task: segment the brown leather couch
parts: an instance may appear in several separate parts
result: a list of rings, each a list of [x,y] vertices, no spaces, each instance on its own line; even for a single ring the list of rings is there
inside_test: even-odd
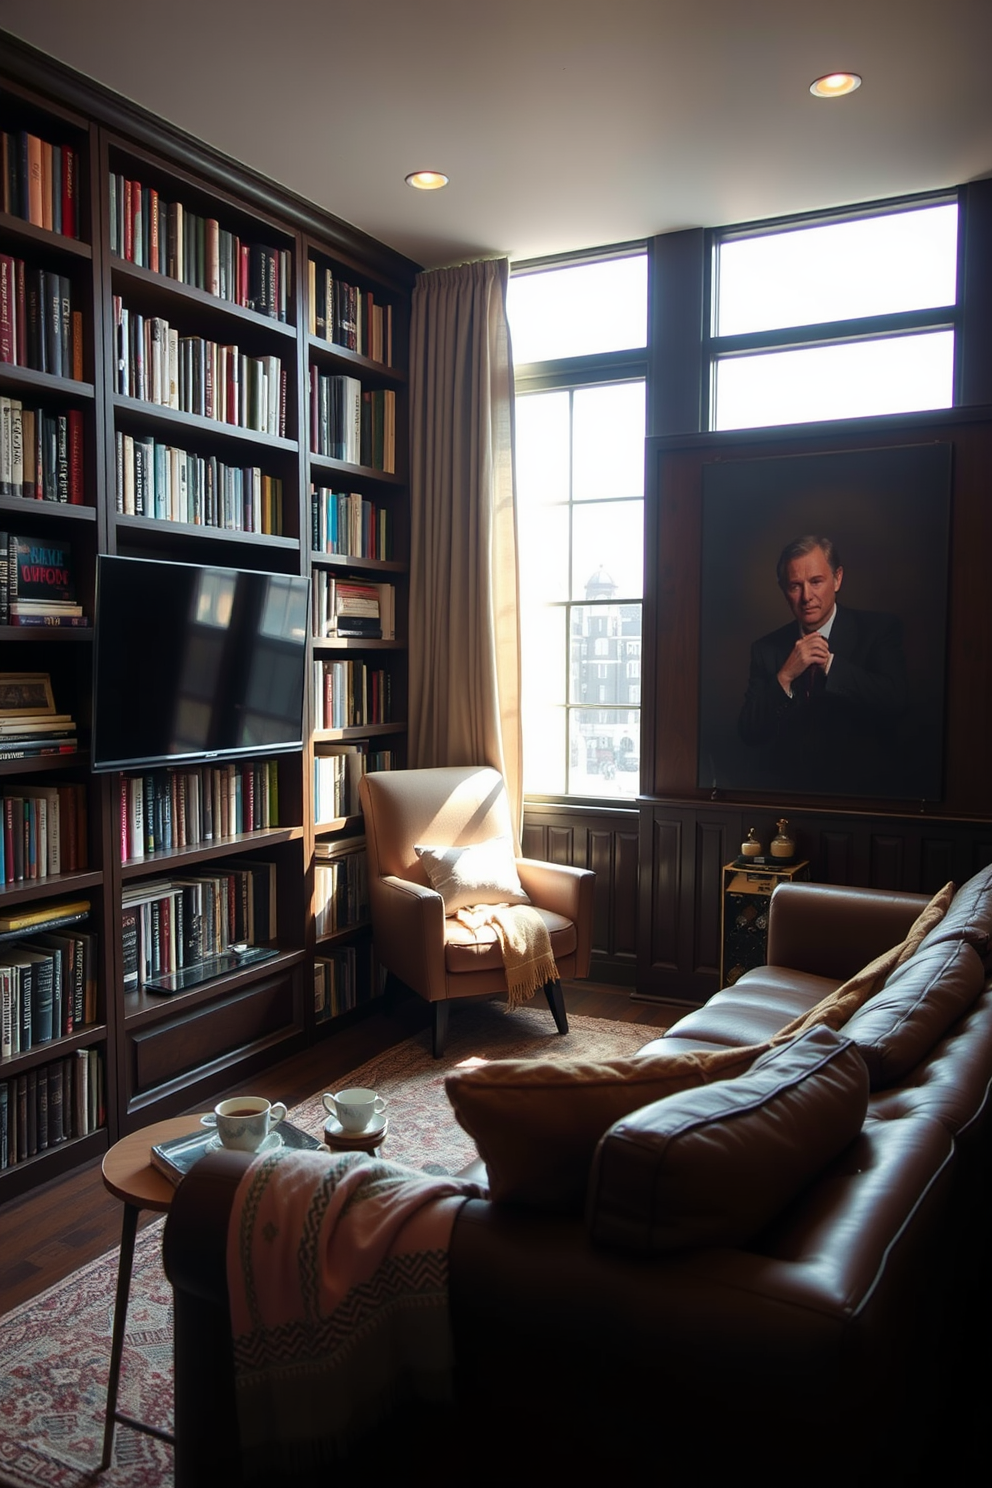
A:
[[[598,1145],[583,1217],[471,1199],[456,1222],[449,1258],[458,1399],[449,1416],[408,1417],[402,1431],[377,1437],[372,1460],[379,1480],[442,1483],[849,1483],[965,1482],[971,1415],[983,1405],[989,1374],[965,1361],[988,1337],[989,1182],[992,1171],[992,982],[987,975],[992,912],[992,869],[960,888],[943,925],[836,1036],[822,1031],[811,1040],[865,1114],[853,1137],[817,1171],[802,1172],[802,1157],[838,1113],[838,1085],[824,1095],[821,1071],[782,1083],[772,1102],[749,1095],[736,1113],[724,1107],[739,1092],[715,1085],[645,1107],[612,1127]],[[749,973],[644,1048],[645,1055],[761,1042],[905,935],[926,897],[814,885],[781,885],[771,901],[767,965]],[[244,1157],[223,1152],[201,1162],[178,1190],[165,1231],[165,1263],[176,1297],[177,1486],[233,1482],[233,1392],[223,1259],[227,1213]],[[673,1242],[667,1202],[709,1239],[704,1245]],[[748,1234],[787,1168],[792,1192]]]

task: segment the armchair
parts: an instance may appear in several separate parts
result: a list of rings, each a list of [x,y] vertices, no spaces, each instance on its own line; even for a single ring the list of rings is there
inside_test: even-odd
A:
[[[457,920],[445,917],[444,900],[431,886],[414,845],[469,846],[498,837],[512,837],[509,804],[502,776],[492,768],[470,766],[376,772],[362,777],[360,791],[366,829],[371,916],[377,956],[388,971],[430,1003],[433,1011],[433,1053],[436,1058],[443,1052],[451,999],[494,995],[507,990],[500,947],[493,930],[482,930],[479,940]],[[570,978],[589,975],[594,873],[588,870],[518,858],[515,865],[524,891],[547,925],[559,975]],[[567,1033],[568,1026],[560,982],[546,984],[545,993],[559,1033]]]

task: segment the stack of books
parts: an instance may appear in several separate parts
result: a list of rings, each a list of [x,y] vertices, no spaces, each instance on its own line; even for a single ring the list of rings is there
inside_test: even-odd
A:
[[[69,713],[56,713],[49,675],[45,673],[0,673],[0,759],[15,759],[76,753],[78,746],[77,727]]]
[[[84,627],[90,624],[76,598],[72,550],[68,542],[0,533],[0,622],[16,626],[61,626]]]

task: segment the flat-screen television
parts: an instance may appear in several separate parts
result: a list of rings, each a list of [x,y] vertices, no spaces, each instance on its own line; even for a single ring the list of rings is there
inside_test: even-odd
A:
[[[309,611],[309,581],[299,576],[106,555],[97,559],[91,763],[94,770],[108,771],[287,752],[303,748],[303,705]]]

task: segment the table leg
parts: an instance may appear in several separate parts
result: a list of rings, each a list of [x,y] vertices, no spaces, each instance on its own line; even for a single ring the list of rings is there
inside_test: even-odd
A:
[[[114,1316],[103,1447],[100,1469],[103,1470],[110,1466],[113,1444],[121,1360],[125,1330],[139,1209],[133,1205],[125,1203],[124,1207]]]

